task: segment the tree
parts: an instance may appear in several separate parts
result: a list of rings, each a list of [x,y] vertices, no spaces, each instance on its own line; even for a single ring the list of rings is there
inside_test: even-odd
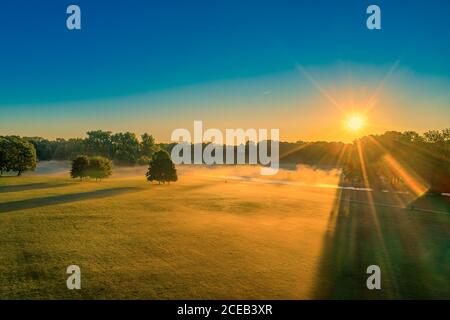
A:
[[[158,183],[164,182],[162,183],[168,182],[168,183],[177,181],[177,174],[175,166],[168,153],[168,152],[161,150],[153,154],[152,159],[149,164],[148,172],[146,174],[148,181],[158,181]]]
[[[151,160],[151,158],[147,156],[143,156],[145,155],[141,156],[137,161],[137,164],[142,166],[145,165],[149,165],[149,164]]]
[[[442,136],[444,141],[448,143],[450,143],[450,128],[447,128],[442,130]]]
[[[57,146],[55,141],[50,141],[46,139],[39,137],[25,137],[26,140],[33,144],[36,150],[37,159],[41,161],[48,160],[52,160]]]
[[[142,136],[141,134],[141,139],[142,139],[140,144],[141,156],[145,156],[150,158],[157,150],[157,148],[155,144],[155,140],[153,136],[146,133],[145,132]]]
[[[405,131],[407,132],[403,132],[403,134],[402,134],[405,141],[409,143],[414,142],[412,143],[423,142],[424,139],[416,132],[412,131]]]
[[[113,159],[117,164],[124,165],[135,165],[139,157],[140,147],[139,142],[135,134],[130,132],[124,133],[117,133],[112,136]]]
[[[89,159],[89,163],[87,172],[89,177],[94,178],[97,180],[109,177],[112,173],[112,168],[111,161],[108,159],[103,157],[97,156],[98,157],[93,157]]]
[[[88,176],[89,164],[89,158],[86,156],[77,156],[72,162],[72,167],[70,173],[71,177],[75,179],[76,178],[80,178],[81,181],[83,178]]]
[[[66,157],[65,159],[69,160],[81,154],[86,154],[86,150],[84,140],[80,138],[72,138],[66,141]]]
[[[443,142],[444,140],[444,135],[440,132],[437,130],[430,130],[426,132],[425,131],[424,135],[426,142],[432,143],[436,143]]]
[[[38,160],[73,160],[76,156],[84,154],[88,156],[102,156],[111,159],[116,163],[120,165],[134,165],[138,162],[139,158],[144,156],[150,158],[154,153],[160,149],[152,135],[145,133],[141,136],[141,142],[134,133],[129,132],[113,134],[109,131],[95,130],[93,131],[88,131],[86,139],[78,138],[65,139],[59,138],[52,140],[48,140],[41,137],[26,137],[25,139],[34,145]]]
[[[53,155],[53,159],[58,160],[63,160],[67,159],[68,149],[67,142],[65,139],[61,138],[57,138],[55,142],[54,141],[55,147],[55,149]]]
[[[8,141],[5,137],[1,137],[0,135],[0,177],[3,173],[3,172],[8,170],[8,164],[7,151]]]
[[[106,157],[110,157],[112,150],[112,141],[111,132],[109,131],[95,130],[97,131],[91,131],[87,132],[88,137],[85,140],[86,149],[89,155],[101,156]]]
[[[16,171],[19,177],[24,171],[29,170],[34,170],[36,167],[36,151],[34,147],[31,143],[24,139],[17,136],[9,136],[3,138],[7,141],[2,143],[3,148],[2,156],[3,160],[1,160],[3,169],[2,171]]]

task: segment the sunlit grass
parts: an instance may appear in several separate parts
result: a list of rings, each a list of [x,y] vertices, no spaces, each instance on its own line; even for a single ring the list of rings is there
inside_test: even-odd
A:
[[[187,172],[178,183],[164,186],[152,185],[137,177],[112,179],[100,182],[75,182],[62,178],[25,177],[0,179],[1,185],[17,183],[23,184],[50,183],[49,188],[0,193],[0,212],[0,226],[2,257],[0,264],[0,298],[140,298],[144,299],[187,298],[311,298],[327,223],[327,218],[332,206],[335,190],[305,190],[299,193],[295,186],[270,184],[196,177]],[[68,291],[65,286],[65,268],[72,263],[82,268],[82,291]],[[99,190],[108,191],[107,197],[101,197]],[[48,205],[42,205],[41,198],[48,199]],[[71,194],[76,194],[78,198],[66,198]]]
[[[363,192],[347,192],[338,199],[336,189],[319,187],[339,183],[337,174],[304,168],[298,171],[281,170],[278,176],[267,179],[258,179],[258,168],[237,166],[208,168],[191,166],[180,168],[180,181],[169,186],[146,183],[140,168],[117,171],[114,178],[100,182],[77,182],[58,175],[51,177],[34,176],[0,178],[0,298],[165,299],[229,299],[333,298],[450,297],[450,291],[441,285],[449,280],[449,215],[409,211],[398,207],[390,194],[378,194],[371,196],[372,203],[367,203],[368,195]],[[364,286],[366,265],[379,264],[387,271],[386,256],[390,267],[389,273],[383,273],[381,292],[368,291]],[[65,285],[65,268],[71,264],[80,265],[82,272],[82,291],[68,291]],[[434,208],[431,201],[426,208]],[[379,226],[372,224],[375,217]]]

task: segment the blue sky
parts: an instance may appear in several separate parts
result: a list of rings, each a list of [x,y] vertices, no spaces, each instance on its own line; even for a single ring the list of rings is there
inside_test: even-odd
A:
[[[286,117],[293,112],[292,101],[304,120],[309,114],[308,104],[320,105],[320,93],[297,68],[302,66],[328,88],[342,86],[342,79],[347,71],[356,84],[363,83],[368,91],[376,89],[381,79],[396,65],[389,84],[390,102],[400,100],[398,114],[408,102],[408,91],[420,96],[411,103],[436,97],[437,101],[431,108],[429,126],[443,126],[442,118],[450,120],[448,89],[450,78],[450,2],[443,0],[413,1],[364,1],[358,0],[324,1],[143,1],[139,0],[115,1],[72,1],[4,0],[0,9],[0,109],[4,115],[0,121],[0,134],[17,134],[60,136],[81,135],[87,129],[133,130],[154,132],[161,140],[167,140],[169,131],[178,125],[177,117],[191,121],[190,115],[213,120],[218,118],[231,119],[230,123],[254,127],[261,125],[283,127],[286,121],[280,118],[278,123],[270,124],[271,112],[285,112]],[[66,30],[66,9],[69,4],[80,5],[82,13],[82,31]],[[369,4],[379,4],[382,14],[382,30],[371,31],[366,28],[366,9]],[[422,130],[413,116],[410,122],[405,122],[399,127]],[[306,130],[298,132],[298,137],[323,138]],[[287,130],[289,139],[294,139],[295,133]],[[148,123],[142,122],[142,117],[149,117]],[[241,113],[231,112],[237,106]],[[327,101],[321,101],[325,111]],[[27,118],[27,114],[33,116],[33,121]],[[285,105],[279,101],[291,101]]]

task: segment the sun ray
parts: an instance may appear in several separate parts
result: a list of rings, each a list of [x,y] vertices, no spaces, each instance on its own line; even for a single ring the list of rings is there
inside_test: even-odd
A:
[[[384,88],[385,84],[389,77],[390,77],[397,67],[399,63],[398,59],[390,68],[386,74],[381,81],[380,81],[371,97],[368,99],[364,107],[363,106],[364,113],[368,113],[376,104],[378,100],[379,96]]]
[[[303,66],[299,65],[297,65],[297,67],[300,71],[316,89],[320,92],[322,96],[328,100],[331,104],[337,108],[340,112],[345,114],[345,111],[343,107],[323,88]]]
[[[365,192],[366,197],[372,219],[373,224],[376,232],[375,233],[377,237],[381,247],[381,257],[387,267],[387,273],[394,286],[397,287],[397,283],[395,279],[392,275],[392,267],[387,253],[387,249],[381,229],[380,223],[378,218],[378,214],[372,192]],[[357,151],[363,176],[363,182],[365,188],[370,189],[369,175],[368,175],[363,148],[359,139],[356,142]]]
[[[285,152],[279,156],[280,161],[281,160],[292,154],[301,150],[307,147],[312,144],[309,142],[306,143],[301,145],[293,149],[286,152]]]
[[[406,165],[402,165],[397,159],[395,159],[383,145],[373,137],[369,136],[370,141],[374,143],[378,147],[385,153],[384,157],[382,159],[388,166],[396,176],[400,177],[409,189],[413,192],[416,197],[418,197],[422,195],[428,190],[429,186],[416,174],[412,170],[408,169]]]

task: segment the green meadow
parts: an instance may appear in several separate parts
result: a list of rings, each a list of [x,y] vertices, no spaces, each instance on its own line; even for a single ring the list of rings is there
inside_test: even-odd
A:
[[[162,185],[149,183],[138,169],[117,173],[110,179],[97,182],[72,180],[65,174],[27,175],[20,177],[0,177],[0,299],[292,299],[335,298],[375,299],[384,298],[450,298],[450,212],[448,198],[439,196],[411,199],[406,196],[337,189],[330,186],[337,182],[337,175],[303,168],[301,173],[282,171],[272,180],[259,178],[241,170],[237,166],[229,168],[188,168],[179,170],[179,182]],[[382,290],[368,290],[366,286],[366,267],[373,264],[381,266]],[[68,290],[66,286],[66,268],[73,263],[81,268],[81,290]],[[414,201],[414,210],[405,207]]]

